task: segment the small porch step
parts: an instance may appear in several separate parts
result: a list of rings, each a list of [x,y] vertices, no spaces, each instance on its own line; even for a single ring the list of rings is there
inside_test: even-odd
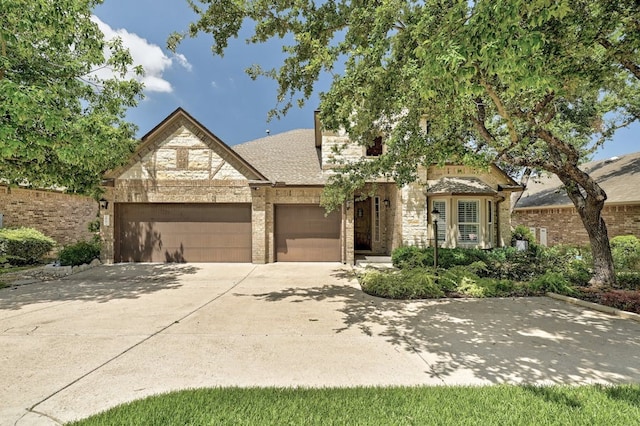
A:
[[[389,267],[389,268],[393,267],[392,263],[391,256],[379,255],[367,255],[359,254],[356,255],[355,266],[362,267],[368,267],[366,266],[375,267]]]

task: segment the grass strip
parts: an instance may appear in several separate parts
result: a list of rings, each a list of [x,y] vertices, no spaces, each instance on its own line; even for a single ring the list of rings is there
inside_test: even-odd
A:
[[[92,425],[340,425],[566,425],[623,425],[638,424],[640,417],[640,385],[600,386],[526,386],[500,385],[483,387],[374,387],[310,389],[306,388],[218,388],[186,390],[154,396],[122,405],[73,424],[85,426]]]

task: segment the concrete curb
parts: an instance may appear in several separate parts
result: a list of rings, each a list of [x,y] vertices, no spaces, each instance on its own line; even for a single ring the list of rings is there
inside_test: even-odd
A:
[[[630,319],[635,321],[640,322],[640,314],[624,311],[614,308],[590,302],[575,298],[554,293],[548,292],[545,296],[568,303],[591,309],[601,312],[617,316],[626,319]]]
[[[3,277],[6,281],[7,286],[4,288],[15,288],[24,285],[64,278],[68,276],[94,268],[102,264],[99,259],[95,259],[90,263],[77,266],[61,266],[47,265],[26,270],[21,272],[11,273],[11,275]]]

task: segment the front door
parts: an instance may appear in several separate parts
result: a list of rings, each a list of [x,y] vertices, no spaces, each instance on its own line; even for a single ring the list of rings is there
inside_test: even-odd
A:
[[[371,240],[371,198],[367,198],[367,199],[354,202],[354,214],[355,250],[369,251],[372,249]]]

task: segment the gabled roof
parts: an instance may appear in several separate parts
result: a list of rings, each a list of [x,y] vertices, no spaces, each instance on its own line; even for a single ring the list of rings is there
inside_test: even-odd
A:
[[[435,195],[439,194],[454,195],[470,194],[481,195],[493,195],[497,193],[493,188],[479,179],[474,177],[443,177],[428,185],[427,195]]]
[[[607,203],[615,203],[619,204],[630,203],[640,203],[640,152],[630,154],[605,160],[596,161],[584,164],[581,168],[597,181],[607,195]],[[518,203],[515,209],[573,205],[556,175],[533,178],[531,179],[522,197]]]
[[[326,178],[322,174],[320,149],[316,147],[314,129],[299,129],[266,137],[234,146],[234,150],[253,165],[272,182],[290,185],[322,185],[326,183]]]
[[[268,179],[250,163],[244,159],[236,152],[184,110],[179,107],[159,124],[141,138],[141,143],[130,157],[127,163],[119,168],[105,174],[105,179],[113,179],[118,177],[144,158],[147,154],[157,149],[162,142],[180,128],[185,127],[213,151],[249,180],[258,181],[265,181]]]

